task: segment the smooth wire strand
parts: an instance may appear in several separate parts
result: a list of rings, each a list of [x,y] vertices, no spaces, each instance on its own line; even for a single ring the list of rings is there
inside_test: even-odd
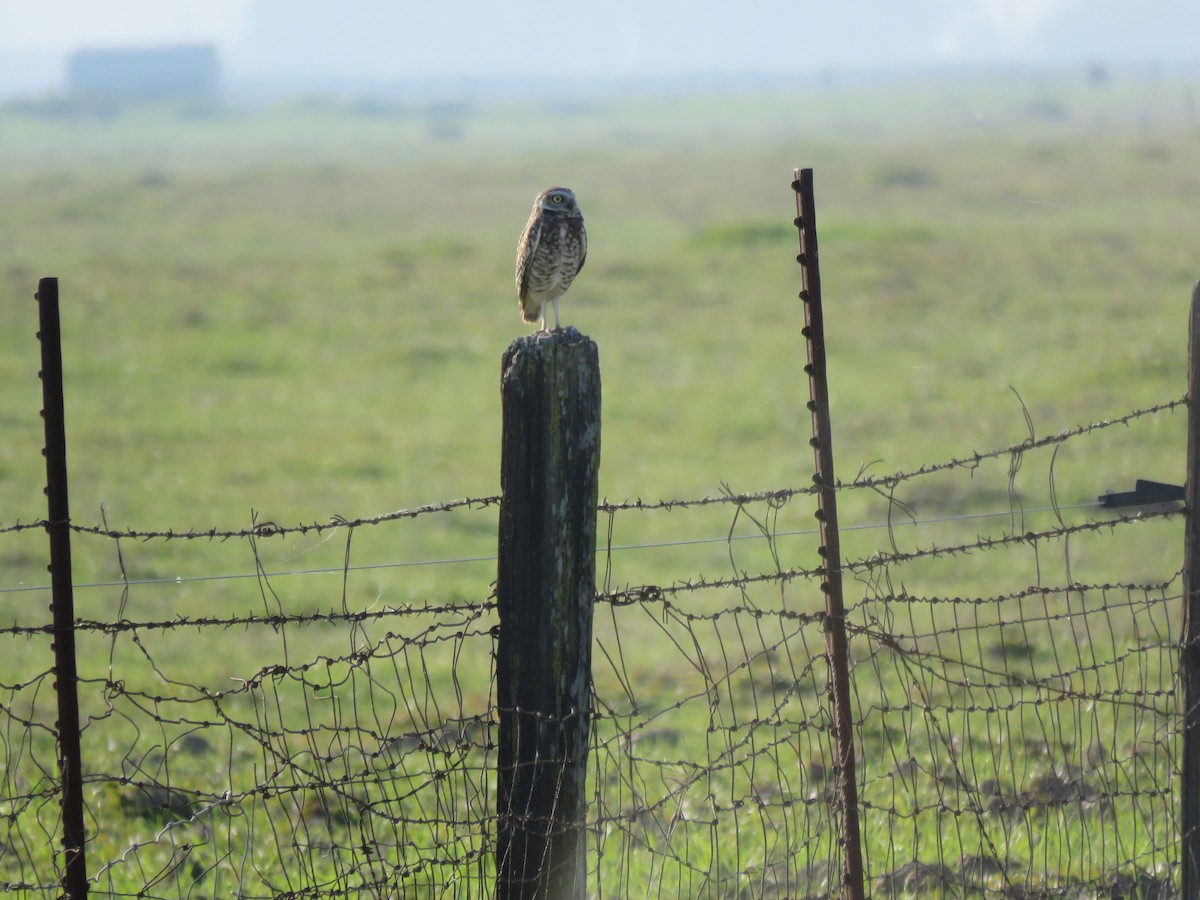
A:
[[[80,583],[73,585],[76,590],[132,586],[179,585],[208,582],[362,572],[374,570],[464,564],[495,561],[496,555],[486,555],[424,560],[369,563],[266,572],[252,572],[121,580]],[[846,532],[915,527],[961,521],[1018,516],[1066,510],[1103,508],[1100,503],[1093,501],[1079,504],[942,516],[928,519],[912,519],[889,523],[883,522],[843,526],[841,530]],[[763,540],[763,533],[631,544],[597,548],[597,554],[711,544],[726,544],[734,541]],[[51,585],[20,585],[0,588],[0,594],[50,591]],[[818,528],[773,532],[770,539],[819,534]]]

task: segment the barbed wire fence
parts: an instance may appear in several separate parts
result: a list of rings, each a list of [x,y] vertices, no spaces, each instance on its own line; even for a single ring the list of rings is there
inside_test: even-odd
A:
[[[69,534],[115,558],[119,579],[75,586],[82,800],[89,892],[111,897],[475,897],[496,895],[497,616],[486,556],[456,562],[484,574],[474,597],[431,591],[401,600],[355,588],[358,574],[381,563],[357,556],[363,532],[424,526],[447,517],[493,526],[500,498],[482,496],[364,518],[294,525],[253,521],[248,528],[134,530],[70,521]],[[1178,687],[1184,596],[1179,503],[1129,511],[1057,503],[1028,509],[1017,499],[1021,466],[1106,435],[1167,420],[1189,401],[1185,396],[989,451],[834,484],[838,498],[879,513],[867,529],[843,528],[844,616],[863,885],[871,896],[1164,897],[1180,895],[1183,707]],[[764,898],[846,896],[845,847],[823,579],[811,517],[817,485],[679,499],[600,503],[586,842],[589,896]],[[0,893],[21,896],[61,896],[72,857],[61,850],[68,828],[51,626],[39,604],[50,585],[0,585],[7,609],[0,666]],[[931,484],[1005,482],[1012,503],[992,513],[1001,527],[966,539],[964,529],[985,520],[979,509],[923,520],[905,498]],[[130,575],[132,555],[202,547],[220,552],[216,571],[189,581]],[[295,535],[339,539],[341,564],[320,570],[278,570],[267,562],[267,543]],[[669,515],[680,533],[711,536],[666,542],[678,576],[646,578],[644,523]],[[1113,541],[1160,550],[1131,578],[1113,578],[1104,562]],[[32,555],[50,520],[0,526],[11,555]],[[183,612],[153,615],[165,591],[184,595]]]

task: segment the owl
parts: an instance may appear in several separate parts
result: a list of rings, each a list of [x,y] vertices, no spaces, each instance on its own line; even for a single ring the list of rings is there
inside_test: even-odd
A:
[[[572,190],[562,187],[554,187],[542,191],[535,199],[530,217],[518,243],[516,263],[516,283],[520,308],[525,322],[541,321],[540,332],[546,332],[546,305],[553,304],[556,331],[560,328],[557,302],[564,295],[583,266],[587,251],[587,238],[583,219]]]

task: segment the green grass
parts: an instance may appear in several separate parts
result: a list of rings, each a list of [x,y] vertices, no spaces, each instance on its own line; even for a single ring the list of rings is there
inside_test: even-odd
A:
[[[1196,275],[1193,80],[1123,76],[1102,89],[1066,76],[1016,76],[740,95],[592,99],[570,107],[518,103],[445,111],[314,103],[203,115],[128,111],[108,120],[0,109],[0,288],[0,525],[43,516],[35,287],[40,274],[61,278],[73,519],[122,529],[243,529],[257,522],[320,523],[498,492],[499,356],[519,333],[511,258],[533,194],[553,181],[577,190],[592,240],[588,264],[563,306],[564,318],[598,341],[604,380],[602,497],[653,500],[807,486],[812,467],[790,170],[814,166],[838,476],[888,473],[1010,445],[1037,436],[1183,396],[1188,295]],[[362,871],[421,896],[476,896],[488,882],[493,748],[446,725],[490,714],[493,506],[261,540],[139,540],[74,537],[78,582],[79,615],[100,623],[363,612],[365,621],[93,630],[80,636],[92,868],[101,890],[181,896],[258,896],[318,884],[350,892]],[[1172,783],[1173,736],[1160,713],[1113,704],[1116,691],[1169,689],[1178,600],[1122,607],[1120,591],[978,603],[1035,586],[1164,582],[1180,568],[1181,522],[1171,518],[998,550],[855,568],[847,582],[853,637],[869,871],[877,879],[916,860],[965,870],[969,856],[1002,861],[1019,884],[1109,883],[1117,872],[1171,872],[1174,823],[1155,787]],[[598,608],[595,889],[602,895],[787,897],[825,891],[835,846],[826,797],[832,782],[820,623],[820,593],[809,578],[782,585],[681,591],[659,604]],[[1067,525],[1101,516],[1074,506],[1143,477],[1182,483],[1185,415],[1163,413],[1027,455],[1011,483],[1009,458],[901,484],[895,495],[931,524],[885,531],[887,500],[867,490],[840,493],[846,560],[1052,528],[1051,483]],[[672,584],[816,565],[811,503],[801,495],[774,512],[763,504],[615,514],[613,546],[714,539],[705,543],[612,552],[605,587]],[[50,881],[54,810],[48,639],[4,638],[5,815],[0,882]],[[46,584],[43,535],[0,534],[0,588]],[[0,593],[0,624],[41,625],[46,592]],[[882,625],[905,637],[903,656],[875,642]],[[1099,739],[1107,761],[1085,771],[1084,755]],[[1117,793],[1111,807],[1082,803],[1095,790]],[[1030,807],[1006,819],[992,797]],[[143,799],[152,783],[184,793]],[[363,845],[386,848],[364,869]],[[1018,681],[1071,672],[1049,686]]]

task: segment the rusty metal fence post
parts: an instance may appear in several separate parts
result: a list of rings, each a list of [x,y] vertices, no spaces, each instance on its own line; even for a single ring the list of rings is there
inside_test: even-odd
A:
[[[1187,452],[1185,498],[1185,522],[1183,580],[1183,628],[1179,663],[1182,722],[1180,825],[1181,897],[1200,897],[1200,280],[1193,287],[1189,318]]]
[[[64,895],[71,900],[86,898],[88,889],[86,866],[80,723],[75,646],[73,594],[61,340],[57,278],[41,278],[36,296],[39,308],[43,402],[46,472],[47,517],[52,595],[51,602],[55,682],[58,707],[57,737],[59,770],[61,779],[62,843],[65,858],[62,880]]]
[[[812,169],[795,169],[792,185],[796,198],[800,251],[797,257],[803,275],[800,297],[804,303],[807,351],[810,398],[808,405],[812,420],[815,469],[813,478],[817,493],[821,564],[823,572],[822,588],[826,602],[825,635],[830,670],[836,762],[837,789],[835,803],[841,815],[842,881],[846,898],[860,900],[864,895],[864,878],[859,826],[853,724],[850,705],[848,643],[846,634],[829,401]]]

